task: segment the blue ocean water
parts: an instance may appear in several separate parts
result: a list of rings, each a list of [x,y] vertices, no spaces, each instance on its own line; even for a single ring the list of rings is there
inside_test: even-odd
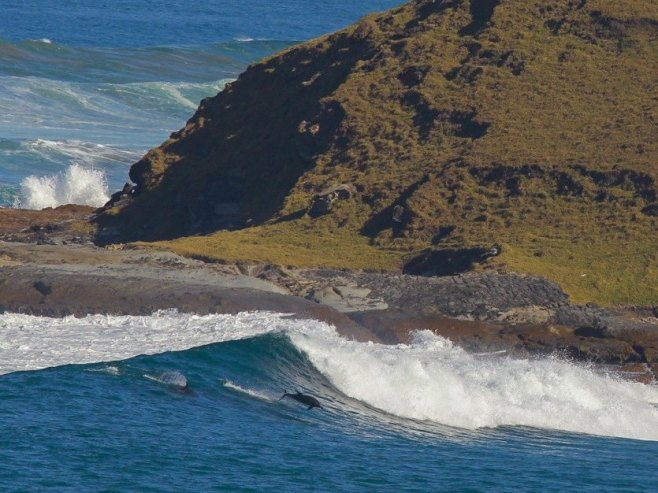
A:
[[[468,355],[444,340],[424,334],[411,346],[385,347],[342,340],[320,323],[295,321],[268,314],[228,317],[167,316],[54,320],[0,314],[0,492],[110,492],[303,491],[428,491],[475,492],[525,491],[658,492],[658,388],[629,382],[560,360],[513,360],[502,354]],[[393,7],[398,1],[221,0],[200,2],[139,0],[0,0],[0,203],[39,207],[86,195],[102,200],[104,175],[110,191],[122,187],[130,164],[185,123],[201,98],[214,94],[250,63],[294,43],[345,26],[367,12]],[[290,399],[278,400],[283,392],[298,390],[317,396],[325,408],[310,410]]]
[[[396,4],[395,0],[369,0],[360,2],[295,0],[286,2],[259,0],[216,0],[192,3],[186,0],[157,1],[151,0],[93,0],[58,2],[51,0],[1,0],[0,9],[0,206],[18,204],[23,207],[38,208],[69,202],[102,204],[110,192],[121,188],[128,179],[128,167],[148,150],[164,141],[170,133],[181,128],[203,98],[215,94],[251,63],[293,44],[346,26],[367,13],[388,8]],[[103,182],[102,174],[106,182],[93,193],[83,192],[89,181]],[[70,165],[75,165],[74,173],[64,174]],[[24,183],[28,176],[37,177]]]
[[[441,338],[421,332],[410,346],[387,346],[346,341],[325,324],[260,313],[198,317],[167,312],[148,317],[91,317],[56,321],[20,315],[0,315],[0,418],[0,491],[204,492],[209,491],[433,491],[470,492],[656,491],[658,475],[654,466],[658,451],[658,388],[631,383],[559,360],[516,361],[499,354],[470,355]],[[305,405],[279,397],[293,389],[316,396],[324,408],[308,410]]]

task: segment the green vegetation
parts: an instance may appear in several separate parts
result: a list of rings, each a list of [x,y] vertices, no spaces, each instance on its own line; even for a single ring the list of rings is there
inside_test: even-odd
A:
[[[401,255],[397,252],[370,246],[366,237],[359,235],[333,235],[329,232],[325,235],[318,235],[316,230],[310,227],[310,221],[300,221],[307,224],[300,224],[250,228],[232,232],[225,231],[202,237],[185,237],[175,240],[144,244],[140,246],[153,246],[173,251],[182,255],[214,262],[230,262],[241,261],[257,263],[271,263],[284,266],[299,267],[316,267],[358,269],[376,271],[385,271],[399,268],[402,262]]]
[[[658,217],[651,211],[657,199],[658,111],[656,76],[658,72],[658,3],[639,0],[509,0],[501,3],[478,0],[417,0],[386,13],[373,15],[344,31],[295,47],[253,66],[219,95],[204,101],[188,125],[130,169],[136,193],[115,203],[100,219],[100,227],[119,231],[121,240],[171,240],[157,244],[185,254],[212,259],[265,261],[291,265],[399,270],[404,260],[425,249],[503,246],[503,253],[483,267],[543,275],[557,281],[579,302],[593,301],[605,304],[658,304]],[[322,190],[344,184],[354,190],[316,214],[312,212]]]

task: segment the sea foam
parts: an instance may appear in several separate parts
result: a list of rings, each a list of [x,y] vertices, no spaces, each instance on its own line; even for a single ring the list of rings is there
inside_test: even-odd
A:
[[[293,344],[334,387],[344,395],[394,416],[471,430],[509,426],[517,426],[658,441],[658,387],[620,380],[559,359],[517,360],[497,355],[472,355],[443,338],[426,331],[418,332],[412,343],[404,346],[354,342],[340,337],[332,326],[313,320],[290,319],[283,314],[264,312],[203,316],[161,311],[149,316],[112,316],[98,315],[57,319],[14,314],[0,314],[0,374],[38,369],[74,363],[93,363],[115,361],[141,355],[183,350],[208,344],[251,338],[270,333],[285,333]],[[267,394],[225,380],[227,388],[270,400]]]
[[[53,175],[40,177],[36,176],[29,176],[21,182],[20,198],[16,206],[28,209],[40,209],[68,204],[85,205],[95,207],[99,207],[105,204],[109,199],[109,190],[104,172],[100,170],[86,168],[74,163],[64,171]]]
[[[393,415],[471,430],[504,426],[524,426],[600,435],[650,440],[658,440],[658,387],[623,381],[559,359],[519,360],[494,355],[486,357],[469,354],[446,339],[425,331],[418,332],[412,344],[396,346],[358,343],[334,337],[295,333],[290,334],[294,344],[309,357],[314,366],[322,373],[344,394]]]
[[[204,316],[178,313],[174,310],[157,311],[151,316],[126,316],[92,315],[81,317],[52,318],[8,313],[0,314],[0,375],[16,371],[26,371],[71,364],[79,364],[117,361],[143,354],[153,354],[187,349],[208,344],[243,339],[286,329],[298,330],[305,324],[315,325],[316,322],[286,320],[279,315],[267,313],[244,313],[236,315],[208,315]]]

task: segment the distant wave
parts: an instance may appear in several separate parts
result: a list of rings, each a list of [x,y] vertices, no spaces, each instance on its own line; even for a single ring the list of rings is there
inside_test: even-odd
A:
[[[284,41],[244,38],[226,42],[199,45],[139,47],[135,48],[81,47],[63,45],[45,38],[40,40],[29,40],[16,43],[0,40],[0,76],[41,77],[72,82],[96,82],[119,83],[157,81],[180,82],[203,82],[225,78],[234,78],[249,64],[290,46],[294,41]]]
[[[37,139],[37,140],[24,143],[22,147],[25,152],[31,152],[37,155],[44,160],[59,162],[63,159],[70,159],[80,163],[92,165],[102,162],[120,163],[123,164],[133,162],[139,157],[139,153],[117,147],[75,140],[59,140]]]
[[[0,139],[0,206],[19,206],[31,208],[40,208],[46,203],[51,206],[59,202],[62,194],[55,191],[62,189],[62,182],[68,179],[81,184],[79,188],[89,181],[100,183],[106,182],[110,190],[117,190],[126,182],[128,166],[138,160],[146,149],[130,149],[78,140],[62,140],[42,139],[28,140]],[[97,174],[86,180],[78,176],[60,176],[72,164],[76,164],[80,170],[96,170]],[[97,200],[93,200],[93,206],[100,205],[107,195],[107,190],[95,186]],[[77,200],[86,198],[79,193],[73,193],[73,198]]]
[[[148,108],[152,110],[166,112],[175,112],[185,108],[189,114],[190,109],[195,110],[203,98],[214,95],[222,90],[228,82],[234,79],[222,79],[203,83],[179,82],[175,83],[167,82],[148,82],[121,84],[104,84],[96,89],[100,93],[134,108]]]
[[[289,45],[287,41],[249,40],[193,45],[133,47],[73,46],[59,43],[57,37],[39,38],[38,33],[32,40],[18,41],[0,40],[0,207],[15,204],[18,199],[23,207],[53,206],[68,200],[99,205],[108,196],[102,185],[95,186],[86,194],[72,183],[86,181],[100,183],[100,175],[64,177],[55,173],[74,163],[86,169],[103,170],[112,189],[120,188],[127,178],[127,166],[137,160],[148,149],[156,146],[185,124],[203,99],[217,94],[249,64]],[[17,199],[20,183],[22,192]]]
[[[0,77],[0,131],[3,137],[31,137],[52,139],[58,135],[70,136],[74,132],[78,140],[98,141],[100,134],[106,142],[125,142],[126,135],[131,139],[147,139],[151,145],[166,137],[170,132],[177,129],[187,120],[203,98],[217,94],[230,79],[221,79],[208,82],[168,82],[164,81],[96,84],[71,82],[38,77]]]
[[[85,205],[95,207],[99,207],[105,204],[109,199],[109,190],[104,172],[98,170],[85,168],[77,164],[72,164],[64,172],[42,177],[32,175],[24,179],[21,183],[20,199],[16,205],[21,208],[32,209],[42,209],[48,207],[56,207],[60,205],[71,204]]]

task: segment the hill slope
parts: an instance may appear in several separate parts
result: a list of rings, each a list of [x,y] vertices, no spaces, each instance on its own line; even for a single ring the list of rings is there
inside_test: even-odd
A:
[[[658,3],[645,1],[579,0],[417,0],[385,13],[370,16],[346,30],[297,46],[251,67],[216,97],[204,100],[187,125],[130,169],[134,188],[117,195],[98,218],[102,241],[179,239],[165,245],[187,254],[215,258],[269,261],[285,264],[394,269],[421,252],[422,256],[406,264],[411,272],[448,273],[467,268],[494,245],[502,245],[502,255],[488,261],[488,266],[545,275],[561,283],[580,302],[658,304],[658,212],[656,180],[658,176]]]

